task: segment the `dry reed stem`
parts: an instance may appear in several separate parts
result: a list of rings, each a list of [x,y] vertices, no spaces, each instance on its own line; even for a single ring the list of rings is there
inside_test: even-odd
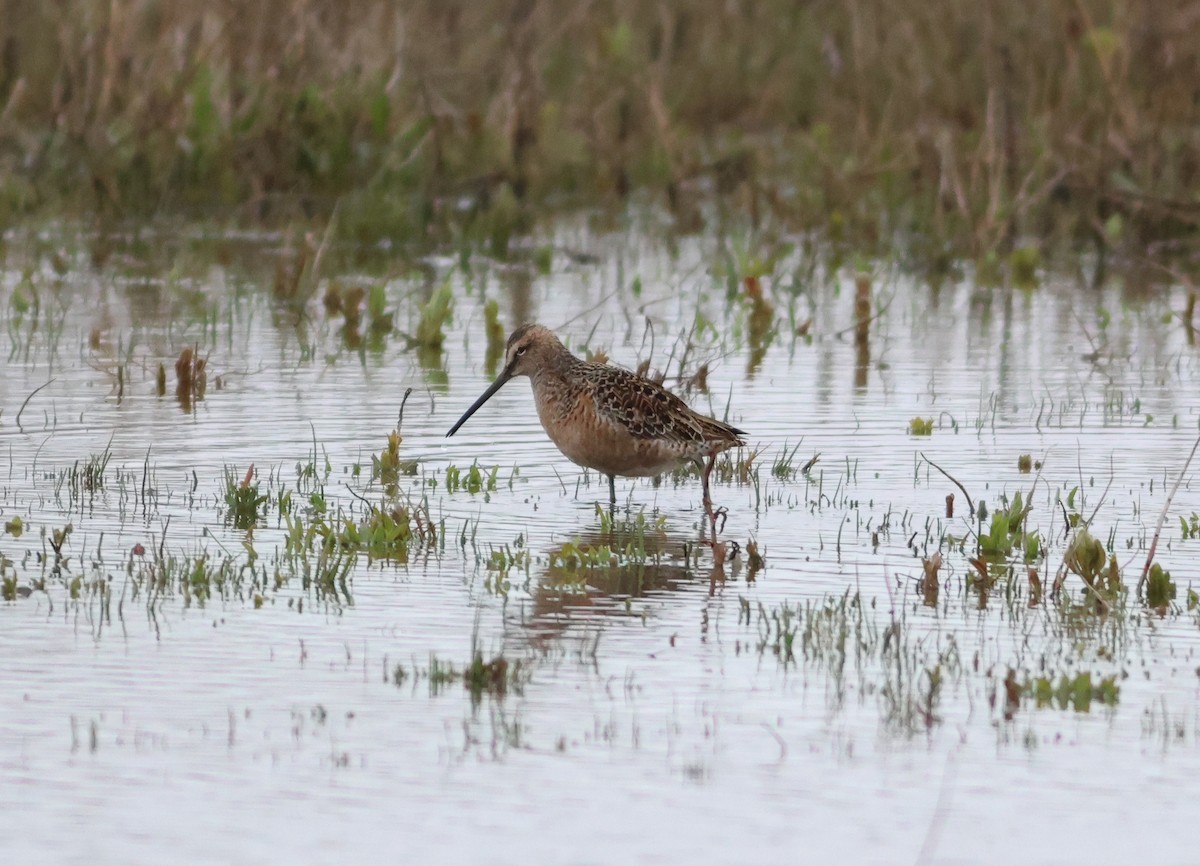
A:
[[[1137,590],[1140,594],[1150,571],[1156,551],[1159,539],[1169,508],[1192,461],[1200,444],[1200,437],[1198,437],[1173,486],[1166,500],[1160,513],[1144,567],[1139,581]]]

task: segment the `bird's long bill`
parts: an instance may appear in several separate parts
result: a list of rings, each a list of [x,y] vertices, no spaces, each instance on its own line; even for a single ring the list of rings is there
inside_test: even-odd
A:
[[[512,372],[506,367],[487,389],[466,411],[447,433],[447,437],[453,436],[466,421],[498,391],[512,376]]]

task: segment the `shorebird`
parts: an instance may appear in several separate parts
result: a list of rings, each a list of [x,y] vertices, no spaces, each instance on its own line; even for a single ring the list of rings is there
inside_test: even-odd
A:
[[[472,404],[446,435],[451,436],[509,380],[520,375],[530,377],[539,420],[552,442],[570,461],[608,476],[611,504],[616,504],[615,476],[656,476],[692,461],[702,467],[703,501],[706,514],[715,521],[708,482],[718,453],[746,444],[742,430],[692,410],[684,401],[663,387],[628,370],[604,364],[586,362],[572,354],[551,330],[534,323],[516,328],[507,341],[504,368],[484,393]]]

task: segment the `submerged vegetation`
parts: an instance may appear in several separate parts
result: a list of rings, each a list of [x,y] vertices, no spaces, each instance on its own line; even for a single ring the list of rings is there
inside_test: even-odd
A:
[[[1035,285],[1045,258],[1039,248],[1058,239],[1142,251],[1158,240],[1194,237],[1200,216],[1193,194],[1200,159],[1193,94],[1200,58],[1200,22],[1187,1],[966,4],[958,2],[819,4],[702,2],[661,7],[628,0],[582,6],[566,16],[555,2],[423,3],[237,0],[214,6],[149,2],[102,4],[74,0],[61,4],[7,3],[0,19],[0,42],[6,46],[0,84],[0,220],[65,211],[125,216],[236,207],[242,221],[303,219],[340,210],[338,231],[359,239],[451,240],[465,229],[500,255],[542,202],[618,200],[644,189],[673,210],[684,227],[703,219],[697,200],[713,194],[741,213],[867,247],[904,238],[913,252],[942,267],[958,255],[978,260],[982,272],[1008,272],[1016,285]]]

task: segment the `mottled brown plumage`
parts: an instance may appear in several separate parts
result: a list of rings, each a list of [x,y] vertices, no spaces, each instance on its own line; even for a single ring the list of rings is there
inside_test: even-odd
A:
[[[518,375],[531,378],[537,412],[545,431],[562,453],[577,464],[604,473],[609,479],[611,501],[615,501],[614,476],[654,476],[695,460],[703,465],[704,505],[710,515],[709,476],[718,453],[745,444],[743,431],[690,409],[682,399],[655,383],[622,368],[583,361],[570,353],[550,330],[532,323],[514,330],[507,343],[505,367],[495,381],[446,434],[451,437],[505,382]]]

